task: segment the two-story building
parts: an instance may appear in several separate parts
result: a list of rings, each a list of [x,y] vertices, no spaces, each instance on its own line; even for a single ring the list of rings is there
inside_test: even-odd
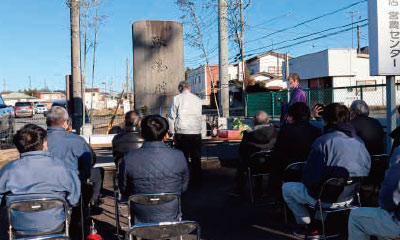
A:
[[[386,103],[386,93],[385,87],[377,87],[374,85],[385,84],[385,76],[370,76],[369,63],[369,56],[368,52],[358,53],[356,49],[326,49],[326,50],[301,56],[294,58],[289,61],[289,72],[297,72],[301,79],[300,83],[303,88],[318,89],[327,90],[325,91],[317,91],[318,93],[311,96],[311,101],[320,102],[338,102],[349,106],[351,102],[357,99],[363,99],[369,106],[384,106]],[[370,86],[370,87],[357,88],[357,86]]]

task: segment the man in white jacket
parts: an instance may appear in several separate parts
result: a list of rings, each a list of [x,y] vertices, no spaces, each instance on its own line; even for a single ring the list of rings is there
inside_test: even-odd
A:
[[[202,104],[200,98],[191,93],[191,87],[187,81],[180,81],[178,88],[180,94],[174,97],[168,114],[168,119],[170,128],[169,131],[174,137],[176,144],[176,148],[182,150],[187,160],[190,158],[191,182],[193,184],[199,184],[201,181],[201,152],[202,108]]]

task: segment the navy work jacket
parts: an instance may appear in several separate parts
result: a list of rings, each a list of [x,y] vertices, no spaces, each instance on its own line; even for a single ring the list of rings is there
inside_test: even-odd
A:
[[[64,128],[60,127],[48,127],[47,133],[48,149],[54,157],[65,161],[67,165],[72,169],[79,171],[79,179],[84,180],[90,178],[90,176],[92,165],[92,152],[89,146],[83,138],[79,136],[72,133],[67,132]]]
[[[189,172],[186,159],[181,151],[170,148],[161,141],[155,141],[153,142],[145,141],[142,147],[138,149],[132,150],[125,155],[123,160],[120,165],[119,178],[120,176],[120,188],[122,193],[126,196],[135,194],[170,193],[181,193],[187,190],[189,179]],[[135,214],[139,222],[156,222],[177,220],[177,203],[173,202],[158,206],[145,207],[137,206]]]
[[[28,200],[33,198],[43,198],[48,197],[66,200],[69,205],[76,205],[80,197],[80,181],[76,172],[68,168],[63,161],[52,157],[50,153],[46,151],[35,151],[31,152],[21,153],[20,158],[6,164],[0,171],[0,199],[2,199],[2,205],[7,205],[11,202],[17,200]],[[12,223],[15,229],[22,233],[29,234],[53,230],[63,223],[64,213],[62,208],[57,208],[45,211],[25,213],[19,212],[11,212],[15,221]]]

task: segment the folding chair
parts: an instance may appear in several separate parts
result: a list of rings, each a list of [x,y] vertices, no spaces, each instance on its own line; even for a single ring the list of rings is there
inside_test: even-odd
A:
[[[9,226],[9,239],[31,240],[48,239],[69,239],[69,224],[68,215],[69,215],[67,203],[63,200],[55,198],[35,198],[37,199],[21,200],[12,201],[7,205],[7,210]],[[15,222],[13,216],[12,212],[17,212],[25,214],[34,213],[38,212],[52,210],[50,209],[62,208],[64,212],[64,223],[56,228],[50,231],[38,233],[29,234],[23,233],[23,229],[16,229],[13,223]],[[40,222],[37,224],[40,225]]]
[[[120,236],[119,232],[121,231],[120,219],[119,204],[121,204],[120,199],[120,194],[118,180],[119,168],[120,160],[116,162],[117,168],[117,169],[113,177],[113,183],[114,189],[113,187],[114,197],[114,205],[116,226],[116,234],[119,239]]]
[[[158,194],[136,194],[129,197],[128,202],[128,225],[130,229],[131,227],[132,219],[134,219],[134,215],[131,212],[131,205],[132,203],[140,205],[144,205],[148,206],[155,205],[160,205],[171,202],[175,200],[178,202],[177,208],[176,211],[179,222],[182,219],[181,216],[182,215],[181,210],[181,205],[180,194],[172,193],[160,193]]]
[[[284,170],[282,180],[282,185],[287,182],[300,182],[301,180],[302,174],[305,164],[305,162],[296,162],[287,166]],[[285,220],[285,224],[289,223],[288,222],[287,217],[287,207],[285,201],[283,201],[284,216]]]
[[[361,207],[361,203],[360,199],[359,190],[361,182],[361,178],[331,178],[325,181],[322,186],[315,206],[308,206],[313,210],[311,215],[313,220],[315,215],[317,211],[319,211],[322,224],[323,239],[337,237],[341,234],[333,234],[329,236],[326,235],[326,229],[325,225],[324,214],[336,213],[338,212],[349,211],[356,208]],[[344,201],[348,202],[352,200],[351,202],[343,206],[332,207],[326,208],[322,206],[325,203],[331,204],[339,202],[337,201],[332,202],[331,198],[332,199],[341,199],[345,196],[345,199],[338,201],[344,202]],[[346,195],[347,196],[352,196],[351,199],[346,199]],[[308,231],[305,238],[306,240],[309,234]]]
[[[154,223],[140,224],[133,226],[126,234],[124,239],[129,240],[133,237],[152,240],[153,239],[169,239],[183,236],[191,233],[195,231],[197,236],[196,239],[200,240],[200,227],[198,223],[194,221],[180,221],[176,222],[166,222]]]
[[[258,177],[269,176],[271,172],[271,168],[269,164],[270,162],[271,152],[273,151],[261,151],[259,152],[254,153],[249,157],[248,164],[248,177],[250,188],[251,203],[254,204],[254,198],[252,182],[252,178]]]

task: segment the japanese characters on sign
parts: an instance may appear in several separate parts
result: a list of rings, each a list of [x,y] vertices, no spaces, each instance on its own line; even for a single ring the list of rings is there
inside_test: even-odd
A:
[[[390,36],[390,54],[392,61],[393,67],[397,67],[397,59],[400,53],[400,40],[399,35],[400,37],[399,18],[399,12],[396,7],[399,6],[398,0],[388,0],[388,2],[390,10],[388,13],[389,26]]]
[[[370,63],[370,75],[400,75],[400,0],[369,0],[369,41]]]

